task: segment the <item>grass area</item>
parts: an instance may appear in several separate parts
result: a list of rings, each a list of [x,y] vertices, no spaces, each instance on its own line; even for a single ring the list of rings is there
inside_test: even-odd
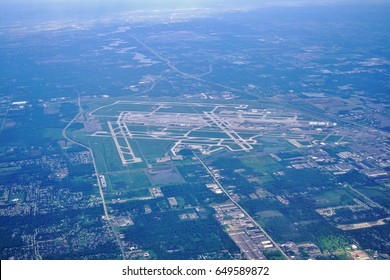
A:
[[[141,140],[135,140],[139,149],[141,150],[144,157],[148,160],[154,160],[157,158],[164,157],[166,153],[170,153],[170,149],[173,145],[173,141],[143,139]]]
[[[265,210],[267,211],[258,212],[257,214],[260,218],[265,219],[265,218],[282,217],[283,215],[283,214],[277,210]]]
[[[110,174],[108,176],[114,191],[136,191],[144,189],[148,189],[151,185],[147,175],[142,171],[139,171],[135,172],[126,172],[122,173]]]
[[[327,252],[332,252],[342,250],[350,246],[347,240],[344,236],[338,235],[324,235],[317,237],[317,239],[318,245],[322,251]]]
[[[279,252],[281,251],[275,250],[265,250],[267,251],[263,251],[264,254],[268,260],[283,260],[287,259]]]
[[[311,113],[316,113],[321,114],[325,112],[321,109],[301,99],[302,100],[293,101],[289,102],[290,104],[303,110],[307,111]]]
[[[178,207],[183,208],[186,206],[186,202],[184,197],[180,196],[176,197],[175,197],[178,204]]]
[[[250,157],[242,158],[240,159],[242,163],[244,163],[247,167],[251,168],[254,172],[264,174],[271,173],[276,171],[280,171],[283,167],[274,159],[270,156],[264,156],[260,157]]]
[[[176,168],[171,166],[171,167],[158,168],[152,169],[148,171],[148,175],[150,179],[151,182],[156,185],[160,185],[176,183],[180,183],[184,182],[184,179]]]
[[[277,216],[264,218],[258,217],[257,219],[264,228],[273,238],[277,242],[287,242],[292,240],[303,241],[307,238],[305,232],[298,229],[289,219],[282,215],[283,216]]]
[[[288,151],[290,152],[285,152],[277,153],[277,156],[283,160],[288,160],[293,158],[302,156],[303,155],[296,151]]]
[[[174,135],[183,135],[185,134],[190,130],[187,128],[171,127],[166,129],[163,131],[170,133],[172,133]],[[151,129],[149,129],[149,131],[154,131]]]
[[[63,139],[62,132],[62,128],[46,128],[43,133],[43,137],[52,140],[61,140]]]
[[[238,151],[242,151],[242,148],[238,145],[233,143],[233,141],[229,141],[229,140],[224,142],[221,144],[229,146],[232,150],[237,152]]]
[[[82,176],[75,176],[68,178],[65,179],[64,183],[71,191],[76,192],[82,191],[84,193],[97,193],[97,188],[93,188],[92,186],[96,183],[96,178],[93,176],[89,176],[89,173],[88,175]]]
[[[306,146],[308,146],[312,144],[308,141],[298,141],[301,145]]]
[[[110,106],[102,108],[94,112],[94,115],[109,115],[118,116],[120,112],[124,111],[139,112],[151,112],[159,107],[156,105],[135,104],[128,104],[120,103],[118,104],[114,104]]]
[[[121,200],[121,199],[129,201],[147,201],[151,199],[153,199],[152,198],[148,189],[141,189],[134,191],[128,190],[126,191],[120,190],[120,193],[118,190],[109,192],[105,194],[106,202],[110,204],[110,206],[115,205],[117,204],[115,200]]]
[[[271,196],[273,196],[273,194],[267,191],[262,188],[258,188],[256,191],[256,195],[260,198],[265,198]]]
[[[164,107],[159,109],[158,112],[179,113],[197,113],[196,111],[189,106],[187,105],[164,105]]]
[[[210,106],[204,105],[196,106],[198,105],[191,105],[191,106],[197,113],[202,114],[204,112],[209,112],[211,111],[216,107],[211,105]]]
[[[336,190],[332,190],[324,191],[321,193],[314,196],[314,201],[317,207],[322,208],[329,207],[333,207],[347,205],[356,204],[353,200],[354,197],[347,190],[343,189],[334,189]]]
[[[112,139],[108,138],[94,138],[89,141],[89,145],[93,151],[97,167],[98,173],[105,173],[109,172],[118,171],[125,169],[122,164],[118,152]]]
[[[342,137],[341,136],[331,135],[333,136],[329,136],[326,140],[327,142],[331,142],[334,143],[339,141]]]
[[[99,173],[115,172],[117,171],[132,170],[138,168],[142,168],[146,167],[146,163],[144,161],[140,163],[136,163],[125,165],[123,165],[119,155],[118,151],[112,138],[108,138],[90,137],[87,136],[83,138],[88,141],[87,144],[93,151],[97,167]],[[143,158],[135,142],[130,140],[131,149],[132,148],[136,156]]]
[[[252,145],[253,149],[251,151],[252,153],[263,152],[264,150],[264,145],[263,147],[262,143],[256,145]]]
[[[250,139],[248,138],[253,137],[257,135],[259,133],[251,133],[246,131],[244,132],[238,132],[239,135],[244,139]]]
[[[313,140],[320,140],[322,141],[327,135],[325,133],[321,133],[321,134],[312,135]]]
[[[192,131],[189,135],[189,137],[199,137],[212,138],[225,139],[229,139],[229,136],[224,133],[220,131],[200,131],[194,130],[196,131]]]
[[[133,133],[138,132],[143,132],[148,131],[148,126],[140,125],[127,125],[128,129]]]

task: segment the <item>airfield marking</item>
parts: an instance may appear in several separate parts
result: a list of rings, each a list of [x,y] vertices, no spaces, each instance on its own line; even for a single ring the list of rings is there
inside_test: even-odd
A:
[[[278,111],[279,114],[272,115],[272,112],[265,109],[248,109],[249,105],[245,104],[220,104],[192,102],[193,103],[173,102],[133,101],[118,100],[110,104],[99,107],[90,112],[88,116],[95,117],[113,118],[108,122],[109,132],[99,131],[91,135],[98,137],[112,137],[121,159],[123,165],[139,162],[143,160],[136,156],[130,144],[129,139],[146,139],[170,141],[174,142],[171,152],[175,156],[177,147],[182,144],[195,145],[202,145],[204,154],[209,154],[224,148],[233,152],[241,151],[250,152],[254,145],[261,145],[257,138],[264,136],[300,140],[305,139],[306,135],[291,133],[278,133],[271,131],[266,132],[262,124],[271,124],[296,125],[303,126],[308,125],[308,121],[298,120],[297,114],[286,114]],[[115,105],[127,105],[125,104],[148,106],[148,109],[136,108],[132,111],[115,111]],[[128,125],[137,125],[159,127],[152,131],[144,131],[130,130]],[[198,113],[186,112],[175,112],[175,106],[185,106]],[[99,110],[110,107],[114,109],[112,114],[103,111],[99,115]],[[165,107],[173,108],[171,112],[159,112]],[[191,132],[199,131],[199,135],[191,136]],[[253,134],[243,138],[240,133]],[[207,133],[216,133],[215,137],[211,135],[207,136]]]
[[[146,139],[172,141],[173,145],[170,151],[176,157],[179,145],[200,145],[202,154],[211,154],[222,149],[226,149],[233,152],[240,151],[251,152],[255,145],[262,145],[257,139],[263,136],[300,140],[305,139],[306,135],[293,132],[289,133],[287,129],[283,133],[272,130],[266,131],[264,127],[276,124],[288,127],[293,125],[302,126],[309,126],[309,121],[299,120],[296,114],[286,114],[278,110],[274,113],[263,109],[248,109],[249,105],[241,104],[228,104],[165,102],[135,101],[117,101],[109,105],[102,106],[89,113],[90,117],[108,118],[109,132],[100,131],[92,134],[91,136],[112,137],[123,164],[135,163],[137,158],[130,144],[129,139],[133,139],[138,146],[137,140]],[[284,257],[289,258],[279,246],[264,230],[228,193],[204,162],[194,153],[195,156],[225,194],[248,218],[256,226],[260,229],[281,253]],[[175,112],[175,106],[186,106],[193,110],[187,113],[183,112]],[[153,127],[151,131],[138,130],[139,125]],[[133,111],[121,111],[126,104],[132,105]],[[162,112],[165,106],[169,107],[169,112]],[[109,110],[98,111],[111,106],[113,108]],[[121,105],[120,110],[116,110],[115,105]],[[197,106],[196,110],[191,106]]]
[[[111,122],[108,122],[108,126],[110,130],[112,138],[113,138],[115,145],[117,149],[123,165],[126,165],[130,163],[137,163],[142,162],[142,159],[135,156],[134,152],[128,140],[128,137],[132,138],[132,136],[126,125],[122,120],[123,116],[121,112],[116,124],[119,126],[114,129]],[[126,146],[122,146],[119,142],[117,136],[118,135],[122,135],[122,138],[125,142]],[[127,159],[126,160],[125,155],[129,155],[133,158],[131,159]]]
[[[239,140],[241,140],[245,143],[246,143],[244,139],[242,139],[239,135],[237,138],[233,135],[234,133],[237,137],[237,133],[234,132],[222,121],[212,113],[211,114],[206,112],[203,113],[209,118],[209,119],[213,121],[213,123],[217,125],[223,132],[231,138],[234,142],[235,143],[241,147],[244,151],[249,152],[250,148],[251,149],[253,148],[249,145],[247,145],[251,148],[244,147],[246,146]]]

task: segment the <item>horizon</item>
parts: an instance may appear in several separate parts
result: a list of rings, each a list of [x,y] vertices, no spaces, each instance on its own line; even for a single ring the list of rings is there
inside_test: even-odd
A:
[[[73,0],[18,0],[10,2],[5,0],[0,0],[0,26],[14,24],[43,22],[61,20],[98,20],[110,18],[116,19],[118,15],[137,12],[154,13],[162,12],[167,13],[177,11],[183,12],[182,17],[188,10],[190,16],[194,16],[193,11],[197,11],[197,16],[202,15],[202,11],[206,11],[204,15],[219,14],[231,11],[244,11],[273,8],[284,8],[288,7],[295,8],[314,7],[318,6],[351,5],[355,4],[359,6],[364,5],[390,4],[390,0],[365,0],[361,1],[353,0],[340,0],[342,1],[328,0],[311,1],[303,0],[284,0],[276,1],[266,0],[260,1],[250,0],[243,3],[233,0],[215,0],[211,1],[203,0],[189,0],[185,1],[175,0],[154,0],[146,2],[138,0],[133,1],[119,0],[108,1],[96,0],[89,0],[85,1]]]

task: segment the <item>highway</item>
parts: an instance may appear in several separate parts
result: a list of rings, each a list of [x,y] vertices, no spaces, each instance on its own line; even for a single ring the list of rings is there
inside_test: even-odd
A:
[[[235,92],[250,94],[250,93],[244,91],[239,89],[235,88],[222,84],[206,80],[202,78],[205,75],[199,75],[201,76],[194,75],[184,72],[180,70],[169,60],[163,57],[150,47],[137,38],[133,36],[132,37],[132,38],[145,48],[155,55],[158,58],[164,62],[165,62],[168,67],[172,70],[186,78],[192,79],[198,81],[213,85],[218,86],[230,91]],[[212,71],[212,69],[208,71]]]
[[[12,97],[11,95],[8,106],[3,119],[2,123],[0,127],[0,136],[2,132],[7,118],[9,110],[11,106],[12,102]]]
[[[62,131],[62,134],[65,139],[71,142],[83,147],[89,151],[91,155],[92,160],[95,172],[96,179],[99,187],[100,197],[101,197],[104,213],[105,218],[109,224],[113,232],[120,249],[122,256],[123,259],[125,259],[125,255],[124,248],[118,234],[113,226],[109,216],[106,204],[102,185],[98,175],[98,171],[95,159],[93,153],[92,149],[88,146],[71,138],[67,135],[67,130],[83,113],[79,93],[78,95],[78,103],[79,111],[77,115],[66,125]]]

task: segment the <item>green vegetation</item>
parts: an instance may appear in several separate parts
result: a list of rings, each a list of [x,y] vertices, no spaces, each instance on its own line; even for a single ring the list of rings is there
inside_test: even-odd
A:
[[[267,210],[259,212],[256,214],[262,219],[272,218],[277,217],[282,217],[283,215],[282,213],[277,210]]]
[[[164,105],[164,107],[159,109],[158,112],[179,113],[196,113],[196,112],[191,106],[187,105],[174,105],[168,104],[170,105]]]
[[[388,16],[382,6],[359,6],[348,9],[310,7],[310,13],[299,6],[291,13],[283,8],[220,13],[217,20],[189,16],[188,20],[171,21],[167,24],[143,24],[144,14],[136,15],[129,31],[121,20],[107,21],[78,30],[69,25],[54,29],[23,22],[1,26],[1,62],[3,66],[0,88],[0,259],[120,259],[122,246],[128,259],[226,259],[244,257],[225,230],[246,231],[256,228],[238,207],[219,204],[236,202],[278,242],[294,242],[301,250],[303,258],[346,259],[353,243],[374,258],[386,258],[390,252],[390,224],[387,220],[390,202],[388,154],[390,142],[383,130],[389,131],[389,88],[388,45],[389,31]],[[258,142],[243,149],[228,133]],[[361,222],[384,221],[382,225],[350,230]],[[270,259],[283,259],[275,247],[263,253]],[[218,212],[231,207],[224,214],[232,224],[226,225]],[[93,17],[100,23],[100,10]],[[236,217],[249,224],[236,222]],[[336,127],[327,123],[338,122]]]
[[[193,131],[187,136],[192,137],[205,137],[210,138],[225,139],[229,139],[229,136],[223,132],[221,131],[205,131],[199,130],[201,131],[196,130],[194,131]]]
[[[313,198],[316,207],[321,208],[340,206],[355,204],[354,199],[353,201],[354,197],[345,189],[337,189],[333,190],[327,190],[316,194]]]
[[[288,151],[290,152],[285,152],[277,153],[277,156],[283,160],[289,160],[293,158],[300,157],[302,156],[302,154],[296,151]]]
[[[327,252],[333,252],[346,249],[349,245],[348,241],[344,236],[336,235],[321,235],[317,237],[317,239],[318,245],[322,251]]]
[[[308,240],[308,236],[306,231],[302,228],[298,228],[294,223],[287,218],[283,216],[273,216],[275,217],[259,218],[257,219],[264,228],[273,238],[277,242],[282,243],[287,242],[293,240],[300,242]]]
[[[283,260],[287,259],[279,252],[281,251],[275,250],[266,250],[263,252],[267,259],[270,260]]]
[[[166,154],[170,154],[170,148],[173,146],[172,141],[159,140],[155,140],[144,139],[140,140],[136,140],[134,141],[139,149],[140,150],[142,151],[142,155],[149,161],[152,163],[155,163],[157,158],[161,158],[165,156]]]
[[[156,109],[157,109],[158,105],[152,105],[138,104],[128,103],[120,102],[122,103],[113,104],[109,106],[101,108],[93,113],[93,114],[97,116],[100,115],[106,116],[105,115],[113,116],[114,117],[119,115],[119,113],[123,111],[128,112],[151,112]]]
[[[151,185],[149,181],[148,176],[142,171],[138,171],[134,172],[111,173],[105,176],[108,177],[112,187],[113,191],[136,191],[146,189],[148,189]]]
[[[111,172],[126,170],[127,169],[123,166],[116,147],[112,139],[104,138],[96,138],[89,140],[89,143],[94,155],[97,168],[100,173],[104,173]]]
[[[378,185],[371,185],[366,186],[356,187],[356,190],[367,196],[374,201],[387,208],[389,208],[390,206],[390,189],[387,187],[382,186]]]
[[[278,171],[279,171],[283,168],[282,167],[275,159],[270,156],[263,156],[259,157],[247,157],[239,159],[246,165],[246,166],[250,168],[255,172],[264,175]]]
[[[227,249],[232,252],[237,252],[238,250],[234,243],[222,230],[218,223],[211,217],[205,218],[201,220],[187,221],[180,221],[176,212],[165,212],[157,215],[141,216],[135,218],[135,223],[140,226],[131,227],[124,232],[127,240],[141,245],[143,249],[151,250],[155,253],[158,259],[197,259],[201,254],[214,253]]]
[[[50,139],[50,141],[55,140],[62,140],[63,138],[62,133],[62,129],[60,128],[48,128],[44,130],[43,135],[44,138]]]
[[[168,167],[151,169],[148,171],[148,175],[152,184],[157,185],[163,185],[171,183],[180,183],[185,182],[183,178],[176,168],[172,166]]]
[[[326,142],[330,142],[334,143],[339,141],[342,137],[341,136],[337,136],[334,135],[330,136],[326,138]]]

